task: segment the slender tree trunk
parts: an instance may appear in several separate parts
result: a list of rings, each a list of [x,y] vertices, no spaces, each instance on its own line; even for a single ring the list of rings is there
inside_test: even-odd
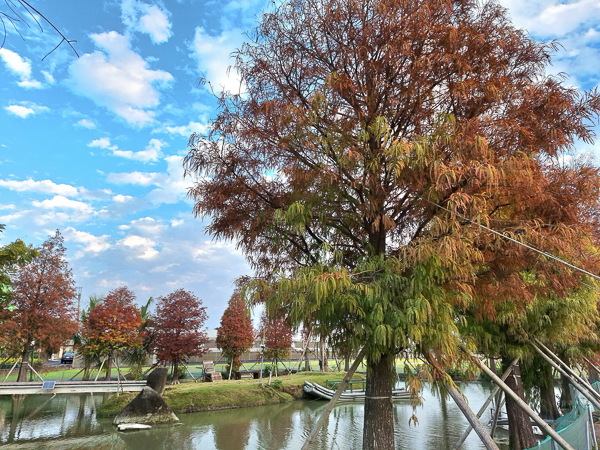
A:
[[[30,348],[26,346],[23,351],[21,355],[22,359],[21,364],[18,375],[17,382],[26,382],[27,380],[28,368],[28,364],[30,352]]]
[[[175,384],[178,382],[178,361],[174,359],[172,363],[173,365],[173,376],[172,383]]]
[[[376,363],[370,360],[367,363],[368,368],[367,373],[363,436],[363,450],[392,450],[395,448],[394,443],[394,425],[392,395],[393,371],[394,356],[385,354],[381,357],[380,361]]]
[[[544,419],[556,420],[560,416],[560,412],[558,408],[554,391],[554,380],[552,372],[552,367],[548,364],[544,362],[542,376],[539,381],[540,397],[540,416]]]
[[[537,441],[533,434],[531,422],[529,417],[517,404],[510,396],[506,396],[506,405],[508,418],[509,434],[509,448],[512,450],[522,450],[537,445]],[[505,382],[509,388],[515,392],[525,402],[524,392],[520,374],[520,368],[516,365]],[[504,372],[508,367],[512,360],[511,358],[502,358]]]
[[[573,406],[573,398],[570,385],[568,378],[561,374],[561,389],[562,389],[560,401],[560,408],[566,410],[570,410]]]
[[[325,372],[329,372],[327,353],[325,342],[325,338],[321,335],[320,342],[320,349],[322,365],[322,371]]]
[[[309,372],[307,371],[311,371],[310,360],[310,358],[308,349],[307,347],[304,358],[304,371]]]
[[[111,377],[112,361],[112,353],[111,351],[108,355],[108,358],[106,368],[106,372],[105,381],[111,381]]]
[[[348,353],[346,353],[344,357],[344,371],[347,372],[348,372],[350,365],[350,357]]]

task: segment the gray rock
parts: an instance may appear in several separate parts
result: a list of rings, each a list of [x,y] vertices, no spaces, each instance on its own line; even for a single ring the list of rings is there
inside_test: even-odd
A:
[[[168,372],[168,368],[155,368],[149,375],[147,379],[147,385],[153,389],[161,395],[163,394],[165,389]]]
[[[160,394],[148,387],[144,387],[143,390],[113,419],[113,424],[117,425],[125,423],[151,424],[179,422],[178,418],[168,406]]]

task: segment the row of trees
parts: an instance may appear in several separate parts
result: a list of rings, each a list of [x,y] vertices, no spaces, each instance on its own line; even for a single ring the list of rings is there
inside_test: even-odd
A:
[[[435,365],[436,369],[424,368],[436,383],[452,383],[445,372],[466,362],[461,346],[510,363],[514,356],[522,356],[522,371],[537,368],[529,342],[534,336],[564,355],[598,351],[598,310],[600,173],[591,160],[570,155],[578,142],[592,143],[600,106],[598,92],[580,92],[545,72],[556,44],[538,43],[512,25],[506,10],[495,1],[461,0],[287,0],[263,15],[250,38],[236,53],[235,68],[243,81],[243,93],[223,92],[218,98],[219,110],[207,134],[192,136],[184,167],[196,180],[189,193],[195,200],[194,213],[211,220],[207,228],[214,238],[235,239],[255,270],[255,277],[245,288],[249,300],[265,303],[271,317],[282,317],[295,328],[306,324],[354,351],[364,347],[368,366],[363,439],[363,449],[395,449],[393,407],[390,401],[395,357],[405,351]],[[529,421],[509,397],[507,401],[513,450],[535,445]],[[509,378],[512,388],[523,395],[519,376]],[[408,382],[418,388],[419,377]]]
[[[81,323],[77,319],[75,284],[65,256],[65,249],[62,237],[58,231],[37,249],[26,246],[21,240],[0,248],[0,280],[2,284],[0,303],[0,350],[8,359],[19,356],[22,360],[18,381],[26,381],[28,363],[31,352],[38,349],[51,353],[57,350],[72,338],[85,363],[84,380],[89,377],[91,368],[106,363],[106,379],[110,379],[113,361],[122,356],[129,364],[134,376],[139,376],[150,355],[154,354],[159,362],[173,366],[175,382],[179,372],[177,368],[191,356],[200,356],[206,352],[207,334],[203,329],[208,316],[201,300],[191,293],[181,289],[158,299],[154,314],[149,313],[153,297],[139,308],[134,293],[126,287],[115,288],[104,297],[90,296],[90,306],[82,312]],[[216,342],[236,371],[240,365],[240,356],[253,346],[255,338],[249,311],[239,292],[235,291],[223,315]],[[263,314],[259,335],[267,346],[266,357],[277,360],[287,358],[291,345],[291,328],[280,320],[270,320]]]

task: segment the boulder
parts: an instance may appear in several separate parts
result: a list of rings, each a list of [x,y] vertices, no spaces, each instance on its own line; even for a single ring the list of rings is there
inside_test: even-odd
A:
[[[117,425],[125,423],[149,424],[168,423],[178,422],[180,420],[167,405],[161,395],[149,387],[145,387],[113,420],[113,424]]]
[[[147,379],[147,385],[161,395],[163,394],[166,384],[167,377],[168,373],[168,368],[155,368],[149,375]]]

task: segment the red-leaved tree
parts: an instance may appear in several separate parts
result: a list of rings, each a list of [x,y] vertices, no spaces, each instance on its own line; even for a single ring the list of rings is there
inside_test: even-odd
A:
[[[292,341],[292,329],[285,321],[285,317],[270,318],[264,311],[261,317],[261,323],[258,335],[258,338],[263,340],[265,347],[264,353],[267,358],[274,361],[276,375],[278,361],[284,360],[289,358]]]
[[[64,240],[57,229],[56,234],[48,238],[38,250],[39,254],[33,261],[19,269],[13,285],[14,291],[11,301],[12,309],[5,320],[0,325],[0,334],[14,353],[20,353],[23,361],[18,377],[19,382],[26,381],[29,356],[34,349],[49,348],[56,350],[76,331],[76,311],[74,307],[75,289],[71,271],[65,258]]]
[[[191,356],[201,356],[209,350],[203,346],[208,342],[207,333],[201,329],[207,319],[206,308],[202,306],[201,300],[193,294],[182,289],[180,289],[164,297],[159,297],[156,312],[151,321],[153,328],[152,335],[153,347],[158,360],[163,363],[171,363],[173,367],[173,383],[178,382],[178,368],[179,364],[186,361]]]
[[[125,349],[141,346],[143,337],[138,330],[142,321],[140,310],[135,304],[136,296],[131,290],[124,286],[113,290],[83,318],[82,327],[82,336],[85,343],[82,353],[98,354],[108,356],[106,380],[111,378],[112,359]]]
[[[237,371],[241,364],[241,356],[251,348],[254,340],[254,331],[252,327],[250,314],[245,301],[243,300],[239,291],[236,290],[229,301],[227,309],[225,310],[221,319],[221,325],[218,329],[217,333],[216,344],[223,354],[228,360],[232,371]]]

